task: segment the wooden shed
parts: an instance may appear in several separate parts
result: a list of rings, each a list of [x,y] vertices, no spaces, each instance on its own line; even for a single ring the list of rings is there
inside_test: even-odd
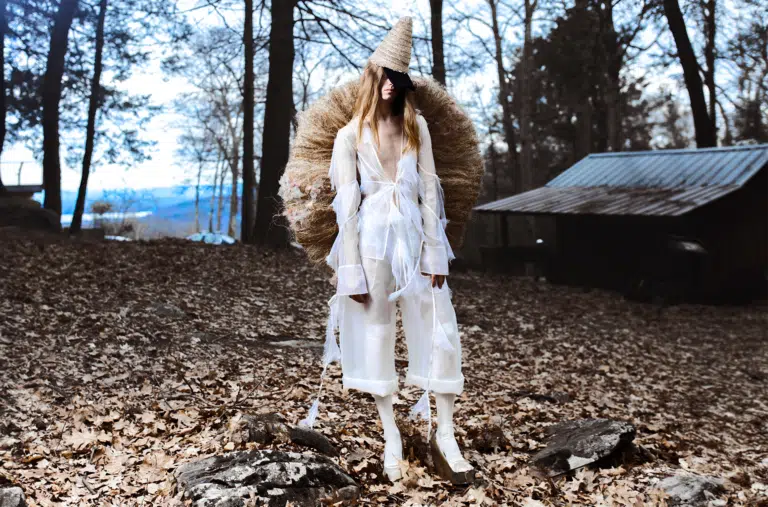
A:
[[[768,144],[733,147],[591,154],[542,187],[475,207],[478,212],[549,217],[554,223],[553,234],[544,240],[547,277],[552,281],[614,288],[637,293],[673,293],[680,296],[714,298],[752,297],[768,289]]]

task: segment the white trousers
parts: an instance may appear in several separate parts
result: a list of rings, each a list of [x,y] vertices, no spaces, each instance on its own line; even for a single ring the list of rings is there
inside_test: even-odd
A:
[[[390,302],[387,297],[394,289],[395,283],[388,255],[384,260],[362,257],[362,264],[368,286],[369,300],[363,305],[346,296],[341,296],[339,318],[341,359],[344,389],[355,389],[381,396],[390,395],[398,390],[398,379],[395,366],[396,306],[399,302],[408,353],[408,369],[405,382],[434,392],[461,394],[464,382],[461,370],[461,347],[455,314],[447,281],[440,288],[431,286],[430,277],[416,273],[412,282],[418,290],[404,293],[396,302]],[[438,346],[433,336],[443,331],[451,347]]]

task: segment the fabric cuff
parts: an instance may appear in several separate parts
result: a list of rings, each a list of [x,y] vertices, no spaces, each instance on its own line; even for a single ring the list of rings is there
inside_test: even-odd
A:
[[[437,275],[449,275],[448,259],[446,249],[444,245],[432,246],[425,244],[422,252],[420,266],[422,272]]]
[[[355,378],[347,376],[342,376],[343,389],[346,390],[353,389],[377,395],[378,396],[387,396],[395,393],[398,389],[398,379],[397,377],[391,380],[375,380]]]
[[[368,292],[365,276],[362,264],[352,264],[350,265],[343,265],[338,267],[337,276],[337,295],[349,295],[364,294]]]
[[[428,389],[436,393],[454,394],[459,395],[463,393],[465,380],[462,374],[459,379],[443,379],[431,378],[431,379],[408,372],[406,375],[405,384],[408,385],[413,385],[424,389]]]

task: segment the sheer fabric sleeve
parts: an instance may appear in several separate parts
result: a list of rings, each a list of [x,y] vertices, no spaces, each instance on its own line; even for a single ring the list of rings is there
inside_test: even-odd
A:
[[[359,250],[358,210],[361,200],[361,194],[356,171],[357,154],[353,136],[343,129],[336,135],[329,172],[332,190],[337,191],[332,206],[335,212],[339,231],[330,253],[326,259],[327,263],[337,273],[337,295],[363,294],[368,292]]]
[[[442,275],[449,275],[448,262],[455,258],[445,231],[447,220],[445,215],[443,191],[436,171],[430,135],[426,121],[420,114],[418,118],[419,122],[420,147],[418,155],[419,188],[420,208],[423,221],[424,240],[421,253],[420,268],[423,273]]]

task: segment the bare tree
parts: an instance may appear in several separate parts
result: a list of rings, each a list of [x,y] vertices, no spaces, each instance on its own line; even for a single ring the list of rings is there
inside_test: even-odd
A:
[[[431,20],[431,34],[432,56],[433,63],[432,68],[432,77],[444,86],[446,86],[446,73],[444,52],[443,45],[443,0],[430,0]]]
[[[513,120],[512,99],[512,91],[507,69],[505,68],[503,48],[503,37],[500,29],[498,8],[501,0],[487,0],[490,8],[491,25],[494,41],[494,56],[496,65],[499,89],[498,98],[502,111],[502,125],[505,139],[508,149],[509,174],[517,175],[519,166],[517,152],[517,144]],[[513,192],[520,191],[514,184]]]
[[[664,0],[663,5],[669,28],[675,41],[680,62],[683,69],[684,78],[688,92],[693,116],[697,146],[700,148],[716,146],[717,142],[713,123],[708,113],[703,91],[703,87],[699,72],[699,65],[696,59],[687,31],[681,9],[677,0]]]
[[[254,147],[254,110],[255,106],[254,87],[254,51],[253,28],[253,0],[245,0],[245,17],[243,43],[244,44],[245,70],[243,93],[243,198],[241,225],[241,242],[250,243],[253,231],[253,202],[255,186]]]
[[[620,76],[622,67],[623,55],[618,39],[614,22],[614,2],[612,0],[599,3],[598,9],[600,22],[601,44],[599,44],[600,53],[599,65],[601,66],[605,89],[605,119],[607,143],[607,151],[622,151],[621,134],[621,112],[619,106],[621,89]],[[637,26],[642,26],[638,21]]]
[[[59,126],[59,105],[62,94],[62,80],[64,73],[65,59],[69,37],[69,31],[78,7],[78,0],[61,0],[54,23],[50,41],[50,46],[45,75],[42,86],[43,144],[43,179],[45,190],[44,207],[60,215],[62,207],[61,198],[61,176]]]
[[[7,30],[6,9],[6,0],[0,0],[0,67],[3,71],[0,76],[0,154],[2,154],[6,135],[6,126],[7,104],[6,96],[5,65],[5,38]],[[0,195],[2,195],[6,190],[2,180],[2,175],[0,171]]]
[[[215,211],[216,209],[215,204],[217,192],[217,183],[219,176],[220,165],[218,162],[215,166],[214,181],[213,190],[211,194],[210,201],[208,227],[209,232],[214,232],[213,223],[214,225]],[[219,214],[221,211],[221,202],[219,208]],[[216,231],[220,230],[220,223]]]
[[[531,107],[532,99],[531,95],[530,78],[532,59],[532,34],[533,16],[538,4],[538,0],[524,0],[524,38],[519,77],[520,111],[519,121],[520,125],[521,154],[519,191],[526,191],[533,187],[533,141],[531,123]]]
[[[187,131],[179,140],[182,147],[178,154],[182,157],[193,160],[196,164],[197,168],[195,176],[195,201],[194,208],[195,218],[195,232],[201,232],[200,225],[200,202],[205,170],[211,160],[213,154],[218,152],[210,135],[208,132],[199,133],[198,126],[187,127]],[[215,173],[213,178],[212,193],[211,199],[214,199],[216,192],[216,185],[218,173]],[[211,211],[213,208],[213,202],[211,202]],[[207,229],[212,232],[212,228]]]
[[[96,49],[94,65],[94,71],[91,84],[91,94],[89,99],[88,118],[86,130],[86,137],[85,150],[82,165],[82,174],[72,221],[70,227],[70,233],[74,234],[80,232],[82,223],[82,218],[85,206],[87,187],[95,140],[96,118],[99,107],[101,86],[100,82],[102,71],[102,60],[104,44],[104,29],[108,0],[100,0],[96,36]]]
[[[729,99],[734,108],[733,117],[733,139],[742,142],[768,142],[768,15],[761,0],[742,0],[737,6],[744,17],[740,21],[736,28],[736,34],[729,40],[727,52],[728,58],[735,68],[735,97]],[[727,117],[721,112],[721,116],[727,121]]]
[[[217,163],[216,167],[219,180],[218,181],[218,201],[216,211],[216,230],[220,232],[222,229],[223,214],[224,206],[224,186],[227,172],[225,169],[225,158],[220,151],[220,159]]]
[[[712,128],[716,136],[717,130],[716,108],[717,103],[715,77],[716,55],[716,38],[717,28],[716,15],[717,5],[716,0],[699,0],[699,4],[702,14],[705,40],[704,55],[706,66],[704,73],[704,81],[709,93],[709,117],[712,124]]]
[[[223,100],[222,104],[223,108],[222,114],[226,114],[225,118],[227,128],[231,141],[231,150],[227,159],[229,163],[232,177],[232,184],[230,194],[230,210],[228,228],[227,234],[234,237],[236,233],[235,227],[239,204],[238,191],[238,185],[240,174],[239,162],[240,162],[241,143],[243,136],[243,126],[241,121],[243,110],[243,104],[241,103],[236,116],[225,113],[230,110],[228,101],[224,95],[222,95]]]
[[[257,244],[277,246],[287,246],[289,241],[288,229],[282,224],[274,225],[273,220],[279,220],[279,179],[288,160],[291,123],[291,115],[286,112],[293,110],[293,89],[292,85],[294,50],[294,41],[293,37],[295,0],[286,0],[279,2],[273,2],[271,8],[272,21],[270,33],[269,54],[269,75],[267,87],[263,134],[263,146],[257,204],[257,211],[253,239]]]

